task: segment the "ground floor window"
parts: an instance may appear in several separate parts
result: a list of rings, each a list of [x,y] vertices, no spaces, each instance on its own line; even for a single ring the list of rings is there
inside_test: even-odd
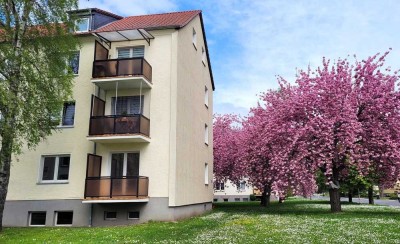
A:
[[[140,215],[140,212],[138,211],[131,211],[133,212],[128,212],[128,219],[139,219]]]
[[[45,226],[46,222],[46,212],[29,212],[29,226]]]
[[[73,221],[73,212],[71,211],[58,211],[60,212],[55,212],[56,219],[55,221],[56,225],[72,225]]]
[[[235,198],[235,202],[240,202],[240,198]]]
[[[40,181],[44,183],[69,182],[68,181],[69,177],[70,159],[70,155],[54,155],[50,156],[43,156],[42,159],[41,172],[41,176]]]

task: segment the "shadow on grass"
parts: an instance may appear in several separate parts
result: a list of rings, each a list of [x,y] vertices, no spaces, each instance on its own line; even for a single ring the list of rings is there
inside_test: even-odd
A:
[[[283,203],[273,202],[267,207],[260,206],[260,202],[248,202],[214,203],[214,210],[222,212],[252,215],[266,214],[269,215],[304,215],[325,218],[354,218],[361,217],[395,219],[400,221],[400,211],[389,207],[377,206],[370,206],[363,204],[342,202],[342,212],[338,213],[332,213],[330,210],[330,205],[329,201],[319,200],[292,199]],[[354,206],[350,209],[346,209],[345,206]]]

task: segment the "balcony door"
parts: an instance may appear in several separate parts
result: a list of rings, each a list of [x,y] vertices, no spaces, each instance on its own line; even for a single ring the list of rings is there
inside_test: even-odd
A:
[[[127,177],[139,176],[139,153],[113,153],[111,156],[111,178],[121,178],[126,176]]]

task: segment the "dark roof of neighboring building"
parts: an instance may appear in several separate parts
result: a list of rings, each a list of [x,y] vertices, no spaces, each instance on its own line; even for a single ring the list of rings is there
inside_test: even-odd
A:
[[[97,8],[88,8],[86,9],[80,9],[72,11],[70,12],[73,13],[79,13],[92,12],[90,11],[95,12],[108,16],[115,18],[119,20],[125,18],[123,17],[118,15],[101,9]]]
[[[176,28],[182,28],[187,24],[195,17],[202,12],[199,10],[193,10],[191,11],[175,12],[171,13],[157,14],[145,15],[125,17],[125,18],[115,21],[111,23],[96,30],[95,32],[99,32],[118,31],[134,29],[153,29]]]

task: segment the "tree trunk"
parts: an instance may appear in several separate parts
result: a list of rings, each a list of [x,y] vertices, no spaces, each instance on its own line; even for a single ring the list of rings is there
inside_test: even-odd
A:
[[[383,186],[379,186],[379,199],[382,199],[384,196],[384,190],[385,190]]]
[[[339,189],[339,173],[337,168],[335,167],[333,167],[332,174],[332,181],[329,187],[329,194],[330,198],[331,212],[335,213],[337,212],[341,212],[340,192]]]
[[[269,185],[265,185],[262,193],[261,201],[261,205],[265,207],[269,206],[270,204],[271,187]]]
[[[350,191],[349,189],[348,194],[349,203],[353,203],[353,193],[351,189]]]
[[[369,204],[374,204],[373,192],[373,188],[371,185],[368,189],[368,196]]]
[[[0,232],[2,231],[3,221],[3,213],[7,194],[8,190],[8,186],[10,174],[11,155],[12,149],[11,151],[12,145],[12,139],[8,136],[4,136],[3,134],[2,141],[2,147],[0,151]]]

